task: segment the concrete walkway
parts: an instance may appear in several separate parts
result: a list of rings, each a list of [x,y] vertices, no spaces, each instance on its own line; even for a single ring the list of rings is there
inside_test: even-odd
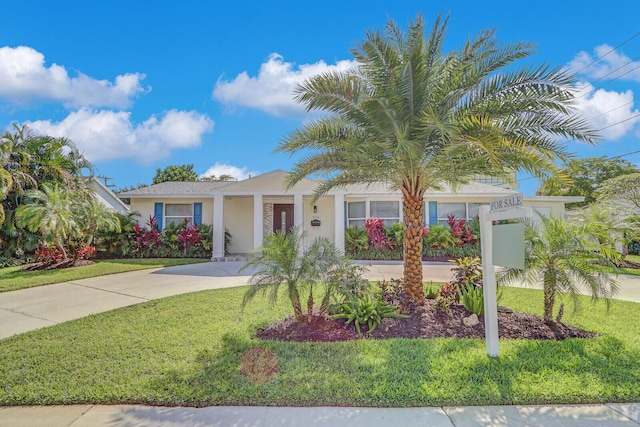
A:
[[[104,406],[90,405],[20,407],[0,407],[0,426],[52,426],[213,426],[226,427],[309,426],[447,426],[640,426],[640,403],[624,404],[525,406],[447,407],[421,408],[342,408],[240,407],[172,408],[125,405]],[[17,334],[94,314],[159,298],[203,290],[245,285],[249,276],[236,275],[243,262],[225,262],[221,263],[206,263],[124,273],[33,288],[0,294],[0,339]],[[402,277],[402,265],[397,262],[362,263],[368,266],[367,278],[375,281]],[[621,292],[617,298],[640,302],[640,277],[620,276]],[[451,264],[424,264],[423,271],[425,281],[443,282],[451,279]]]
[[[196,426],[235,427],[425,427],[466,427],[489,426],[522,427],[526,426],[557,427],[640,427],[640,404],[607,404],[600,405],[514,406],[458,407],[390,408],[313,407],[305,408],[281,407],[232,407],[180,408],[152,407],[133,405],[99,406],[88,405],[0,408],[0,427],[16,426],[45,427],[69,426],[74,427],[156,426],[161,427],[192,427]]]

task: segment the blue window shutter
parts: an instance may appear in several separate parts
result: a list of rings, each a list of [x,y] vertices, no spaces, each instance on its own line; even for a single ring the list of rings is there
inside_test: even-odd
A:
[[[158,229],[162,231],[163,223],[163,203],[161,202],[156,202],[154,208],[154,215],[156,219],[158,225]]]
[[[201,202],[197,202],[195,203],[194,204],[194,210],[193,219],[194,225],[198,226],[202,224],[202,204]]]
[[[345,228],[348,228],[348,202],[345,201],[344,204],[344,224]]]
[[[424,225],[428,225],[429,224],[428,219],[428,213],[427,209],[426,202],[423,202],[423,223]]]
[[[429,225],[433,225],[438,223],[437,202],[435,201],[429,201]]]

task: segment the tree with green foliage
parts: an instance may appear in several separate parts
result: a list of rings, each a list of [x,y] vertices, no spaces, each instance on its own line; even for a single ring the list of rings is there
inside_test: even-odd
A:
[[[596,193],[602,184],[608,180],[617,177],[640,172],[640,170],[632,163],[620,158],[610,158],[604,156],[594,158],[574,159],[568,162],[563,168],[564,175],[569,176],[571,180],[562,179],[552,176],[545,180],[543,182],[539,189],[540,194],[546,196],[582,196],[586,198],[584,202],[571,203],[567,205],[568,208],[584,206],[591,204],[596,200]]]
[[[292,154],[305,153],[289,176],[288,189],[312,173],[324,179],[314,194],[318,197],[333,188],[351,184],[386,183],[401,192],[403,205],[404,243],[404,280],[409,294],[419,302],[425,301],[422,279],[423,204],[426,191],[448,184],[454,187],[471,180],[477,175],[502,176],[508,171],[524,170],[538,177],[550,176],[559,171],[556,162],[569,159],[564,146],[555,137],[568,138],[593,143],[597,136],[570,106],[574,98],[573,77],[561,69],[547,66],[516,68],[515,63],[534,54],[534,45],[526,42],[498,43],[493,30],[482,31],[459,49],[451,51],[445,40],[448,18],[438,17],[428,35],[423,17],[418,16],[405,33],[392,21],[387,24],[385,33],[371,30],[352,52],[358,65],[346,71],[327,72],[310,78],[299,85],[294,94],[296,101],[304,104],[308,111],[323,111],[322,117],[306,123],[286,137],[276,151]]]
[[[193,170],[194,166],[193,164],[184,164],[182,165],[172,165],[168,166],[163,169],[157,168],[156,170],[156,174],[153,178],[152,183],[157,184],[164,182],[177,181],[198,181],[198,174]]]
[[[65,138],[55,138],[48,136],[35,135],[25,126],[14,125],[14,132],[7,132],[0,139],[0,181],[1,185],[0,208],[0,217],[5,220],[0,222],[0,257],[6,258],[34,250],[40,239],[38,234],[17,225],[15,210],[25,202],[25,193],[29,190],[43,189],[44,184],[61,186],[70,191],[83,192],[87,184],[82,174],[92,175],[92,167],[71,141]]]
[[[311,322],[314,305],[314,288],[325,285],[325,291],[321,307],[327,307],[331,290],[328,285],[331,281],[329,277],[332,272],[341,270],[347,262],[338,250],[325,238],[316,239],[308,248],[303,249],[303,242],[302,233],[294,227],[287,233],[281,231],[267,236],[263,246],[252,251],[249,260],[240,268],[239,275],[248,270],[257,269],[249,280],[250,286],[244,296],[243,305],[245,305],[259,293],[263,294],[268,292],[270,301],[274,304],[280,293],[280,286],[286,286],[288,297],[293,307],[296,320],[300,322],[306,321]],[[307,316],[304,315],[300,296],[303,290],[308,292],[307,307]]]
[[[631,214],[640,215],[640,172],[618,176],[607,180],[602,183],[595,194],[598,201],[626,211]]]
[[[200,181],[223,182],[229,182],[238,181],[238,179],[237,178],[227,174],[222,174],[218,176],[213,175],[201,177]]]
[[[508,284],[523,281],[528,285],[542,284],[544,297],[544,320],[550,324],[554,324],[554,309],[557,295],[570,295],[577,309],[578,295],[584,290],[595,299],[604,297],[608,303],[610,298],[618,292],[617,282],[608,274],[603,272],[598,266],[613,265],[611,261],[619,259],[612,241],[601,228],[595,227],[588,222],[570,221],[562,217],[547,217],[540,214],[538,223],[529,223],[525,233],[525,269],[509,268],[498,274],[498,282]],[[562,319],[563,309],[562,307],[556,317],[557,323]]]
[[[122,229],[119,216],[117,212],[111,208],[106,206],[91,195],[82,199],[77,205],[75,214],[83,235],[86,246],[92,246],[95,235],[99,232],[111,232],[120,233]]]
[[[45,241],[54,243],[57,248],[62,252],[64,259],[69,258],[65,246],[67,238],[79,234],[79,225],[73,213],[74,197],[72,193],[55,185],[43,184],[42,190],[34,189],[27,190],[25,194],[27,201],[16,209],[16,217],[18,225],[33,232],[37,231],[41,233]]]

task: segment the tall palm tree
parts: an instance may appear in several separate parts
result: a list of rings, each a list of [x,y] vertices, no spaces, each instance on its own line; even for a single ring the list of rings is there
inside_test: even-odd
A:
[[[483,31],[456,51],[444,52],[445,34],[448,18],[438,16],[428,36],[422,16],[409,25],[406,36],[392,20],[387,25],[385,35],[377,31],[367,33],[365,39],[352,52],[358,65],[347,71],[326,73],[310,78],[298,86],[294,93],[295,100],[306,105],[307,110],[318,110],[329,114],[305,124],[287,136],[276,151],[292,154],[303,151],[304,155],[291,172],[288,182],[290,188],[306,176],[314,173],[325,180],[316,190],[316,198],[334,188],[356,183],[384,182],[402,193],[404,232],[404,277],[408,292],[418,301],[424,301],[421,262],[424,194],[427,190],[449,184],[455,187],[479,174],[501,176],[507,171],[524,170],[541,177],[559,172],[554,162],[569,158],[563,145],[553,139],[558,136],[593,143],[596,137],[585,121],[573,115],[569,105],[573,98],[572,77],[559,70],[545,66],[516,69],[512,64],[533,54],[534,45],[524,42],[501,44],[494,38],[494,31]]]
[[[72,193],[55,185],[43,184],[42,190],[32,189],[26,191],[25,195],[28,201],[17,208],[15,213],[18,225],[31,231],[39,231],[47,241],[52,241],[63,254],[64,259],[68,258],[64,243],[68,237],[78,234],[79,228],[73,210],[74,199]]]
[[[577,295],[583,290],[594,298],[604,298],[608,301],[618,290],[617,282],[609,275],[600,271],[597,265],[610,264],[617,257],[611,241],[606,238],[604,230],[600,230],[587,223],[572,222],[562,217],[547,217],[540,214],[538,224],[532,223],[527,227],[525,235],[526,246],[524,270],[509,268],[498,274],[498,281],[506,284],[521,281],[532,285],[542,283],[544,296],[544,320],[552,324],[555,303],[557,294],[569,294],[577,305]]]

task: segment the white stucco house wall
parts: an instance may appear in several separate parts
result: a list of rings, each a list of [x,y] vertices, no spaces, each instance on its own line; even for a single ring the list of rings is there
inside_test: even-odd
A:
[[[312,204],[313,193],[319,182],[306,177],[289,191],[284,191],[287,172],[279,170],[271,172],[241,181],[229,182],[167,182],[121,193],[117,197],[130,199],[130,210],[140,213],[140,222],[144,223],[150,216],[155,216],[161,228],[170,222],[187,219],[197,224],[203,223],[213,225],[213,242],[212,259],[224,258],[224,229],[228,230],[232,237],[229,253],[245,253],[262,245],[265,236],[278,230],[297,226],[305,232],[305,238],[311,240],[321,236],[328,237],[339,249],[344,249],[345,228],[352,224],[360,225],[371,216],[382,218],[388,224],[402,221],[402,209],[401,194],[385,185],[355,185],[333,190]],[[455,192],[445,188],[425,194],[425,224],[444,223],[451,212],[458,218],[475,218],[481,204],[488,204],[492,200],[516,192],[509,185],[494,185],[474,181],[458,188]],[[564,215],[565,203],[581,201],[580,197],[524,197],[524,204],[543,214]]]
[[[114,193],[106,186],[95,177],[88,177],[87,182],[88,186],[93,190],[93,194],[96,199],[105,206],[112,209],[117,212],[126,215],[129,211],[129,207]]]

